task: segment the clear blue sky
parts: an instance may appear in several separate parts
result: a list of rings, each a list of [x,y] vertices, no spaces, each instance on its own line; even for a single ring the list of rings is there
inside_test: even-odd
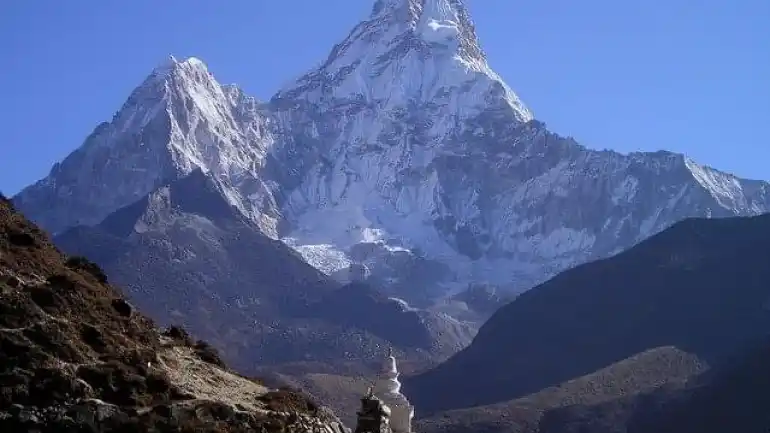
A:
[[[467,0],[491,64],[541,120],[561,135],[571,135],[589,147],[627,151],[665,149],[686,153],[701,162],[747,177],[770,179],[770,0],[653,0],[647,1],[583,0]],[[136,85],[169,54],[201,57],[221,82],[236,82],[257,97],[268,99],[279,87],[323,60],[330,50],[370,9],[375,0],[239,0],[217,1],[179,0],[1,0],[0,5],[0,95],[2,102],[0,117],[0,189],[8,195],[46,175],[52,164],[74,150],[100,121],[110,119]]]

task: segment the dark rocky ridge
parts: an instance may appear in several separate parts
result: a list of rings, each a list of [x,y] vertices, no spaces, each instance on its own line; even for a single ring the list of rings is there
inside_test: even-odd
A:
[[[43,432],[147,432],[191,432],[302,431],[321,425],[339,432],[341,428],[335,417],[301,394],[288,390],[272,391],[256,381],[238,375],[226,368],[214,349],[202,342],[194,343],[183,330],[174,328],[161,335],[154,324],[125,301],[118,290],[107,284],[105,274],[86,259],[63,256],[52,244],[46,235],[17,212],[6,198],[0,196],[0,432],[36,431]]]
[[[471,340],[472,333],[466,326],[440,314],[405,310],[367,285],[342,286],[306,263],[299,254],[281,242],[265,236],[257,226],[228,204],[217,182],[198,169],[189,175],[160,188],[137,202],[113,213],[97,226],[74,228],[55,238],[56,243],[67,252],[90,257],[105,269],[110,278],[127,288],[127,296],[152,318],[165,325],[182,324],[197,336],[213,342],[223,353],[223,357],[243,371],[254,371],[257,366],[273,366],[303,363],[314,370],[316,363],[338,365],[341,372],[346,361],[357,364],[359,373],[367,371],[369,364],[385,355],[389,346],[394,346],[399,356],[425,365],[453,354]]]
[[[367,283],[358,282],[347,285],[340,289],[325,295],[321,302],[310,306],[314,317],[322,317],[345,326],[367,330],[386,339],[396,347],[414,350],[427,350],[439,356],[454,353],[464,347],[459,343],[468,342],[473,338],[472,328],[450,318],[423,310],[414,308],[389,298]]]
[[[405,390],[422,413],[508,401],[592,372],[649,349],[671,346],[695,355],[712,365],[770,330],[770,311],[767,307],[770,299],[770,269],[767,265],[767,252],[770,247],[770,215],[747,218],[686,220],[624,252],[610,258],[579,266],[556,277],[519,297],[499,310],[481,329],[471,345],[435,369],[405,380]],[[462,393],[450,392],[455,389],[464,389]]]

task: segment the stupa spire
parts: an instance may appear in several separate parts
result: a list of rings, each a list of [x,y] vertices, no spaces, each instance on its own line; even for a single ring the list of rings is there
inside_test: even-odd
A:
[[[390,421],[390,425],[393,433],[411,433],[411,423],[414,413],[414,409],[408,400],[400,391],[401,385],[398,379],[399,373],[395,357],[393,354],[392,347],[389,347],[387,358],[384,361],[377,381],[374,388],[374,393],[378,397],[389,407],[391,412]]]

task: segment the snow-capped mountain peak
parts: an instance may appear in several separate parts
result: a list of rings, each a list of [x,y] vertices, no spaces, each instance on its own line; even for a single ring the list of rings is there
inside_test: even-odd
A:
[[[167,59],[159,64],[153,71],[152,75],[159,76],[166,76],[173,73],[182,71],[191,72],[195,71],[196,73],[209,74],[207,65],[200,59],[196,57],[189,57],[180,61],[174,55],[169,55]]]
[[[24,190],[14,199],[21,210],[53,233],[77,224],[96,224],[113,211],[198,168],[215,179],[228,201],[273,238],[281,238],[318,268],[332,275],[361,265],[383,284],[401,288],[393,293],[412,301],[409,291],[440,293],[448,288],[465,289],[469,282],[483,282],[523,289],[569,266],[618,252],[685,217],[747,215],[770,211],[770,185],[736,178],[669,152],[623,154],[591,150],[545,129],[490,67],[480,47],[467,8],[461,0],[378,0],[373,10],[332,51],[321,66],[305,74],[262,105],[235,86],[221,86],[200,59],[169,59],[151,72],[111,121],[100,124],[80,148],[54,167],[47,178]]]
[[[462,0],[379,0],[375,5],[370,19],[408,27],[422,40],[436,46],[442,46],[461,56],[468,62],[480,64],[485,63],[485,57],[476,36],[474,25]]]
[[[348,101],[378,111],[400,110],[416,104],[439,104],[447,106],[441,117],[466,117],[480,111],[490,104],[503,104],[512,114],[512,122],[526,122],[533,116],[515,94],[488,65],[476,37],[474,26],[461,0],[379,0],[369,18],[356,25],[344,41],[335,46],[321,67],[306,74],[276,95],[275,99],[285,104],[287,100],[297,102],[297,98],[314,105],[323,104],[329,101]]]
[[[421,284],[423,292],[430,283],[405,278],[402,271],[381,264],[398,262],[430,267],[422,258],[449,266],[432,268],[446,284],[464,288],[469,281],[484,281],[524,288],[566,267],[617,252],[689,215],[719,216],[753,214],[770,207],[770,196],[765,183],[756,184],[702,168],[666,153],[620,155],[613,152],[595,152],[545,129],[487,63],[465,4],[460,0],[377,0],[370,16],[353,28],[345,40],[335,46],[325,62],[276,95],[270,105],[292,133],[292,140],[278,152],[279,159],[302,161],[286,170],[294,173],[283,210],[290,229],[286,240],[316,266],[329,272],[359,261],[389,283],[399,279],[405,285]]]

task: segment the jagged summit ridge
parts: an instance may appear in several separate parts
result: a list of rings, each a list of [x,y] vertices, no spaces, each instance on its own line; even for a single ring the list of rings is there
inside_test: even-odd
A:
[[[157,65],[151,76],[166,78],[169,74],[178,73],[185,71],[189,72],[194,70],[201,74],[209,74],[207,65],[200,59],[196,57],[189,57],[180,61],[173,55],[169,55],[166,60]]]
[[[409,26],[424,40],[429,43],[446,44],[456,49],[461,48],[461,52],[470,59],[474,59],[480,62],[485,61],[485,57],[475,33],[475,27],[462,0],[380,0],[375,3],[370,19],[395,21]]]
[[[317,105],[330,101],[354,103],[372,110],[389,111],[404,109],[422,104],[444,104],[448,110],[442,115],[463,117],[479,112],[488,104],[501,104],[512,112],[511,121],[522,122],[532,119],[532,115],[515,94],[489,66],[478,42],[473,24],[463,4],[456,0],[403,0],[386,2],[376,6],[371,16],[356,26],[344,41],[334,47],[327,59],[321,67],[304,75],[276,95],[280,107],[292,103]]]

